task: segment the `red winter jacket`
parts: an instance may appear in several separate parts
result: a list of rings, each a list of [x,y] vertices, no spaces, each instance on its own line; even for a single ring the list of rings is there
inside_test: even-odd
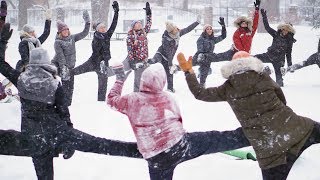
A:
[[[234,48],[239,51],[245,51],[249,53],[250,53],[251,48],[252,40],[254,36],[258,26],[259,14],[259,10],[255,10],[254,14],[252,30],[249,30],[247,27],[246,29],[239,27],[235,32],[233,36]]]
[[[152,22],[151,19],[151,15],[147,15],[147,22],[145,26],[142,30],[136,31],[135,32],[132,28],[128,33],[127,38],[127,46],[128,56],[130,60],[139,60],[137,61],[146,60],[148,57],[148,43],[147,34],[150,31]],[[135,41],[137,41],[136,45],[135,42]]]
[[[107,98],[107,103],[113,108],[122,113],[127,115],[130,122],[136,138],[138,147],[139,150],[145,159],[150,158],[172,147],[181,139],[185,132],[183,128],[180,110],[172,96],[163,90],[166,83],[166,74],[161,64],[157,63],[157,64],[152,65],[143,72],[141,79],[140,92],[135,92],[121,96],[123,82],[119,81],[116,81]]]

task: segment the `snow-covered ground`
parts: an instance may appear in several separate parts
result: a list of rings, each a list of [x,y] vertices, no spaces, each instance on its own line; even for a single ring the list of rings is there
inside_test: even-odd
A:
[[[97,77],[94,72],[76,76],[73,103],[70,108],[72,121],[75,128],[94,135],[107,138],[128,141],[136,141],[126,116],[113,110],[104,103],[96,101],[97,97]],[[54,158],[55,180],[100,180],[149,179],[148,170],[146,161],[119,157],[114,157],[89,153],[76,152],[71,159],[65,161],[62,157]],[[187,131],[231,130],[236,128],[240,125],[228,104],[224,102],[216,103],[208,103],[195,100],[189,91],[184,78],[184,74],[180,72],[174,76],[174,86],[177,92],[173,95],[178,102],[182,112],[184,126]],[[214,179],[221,180],[239,179],[254,180],[261,179],[258,163],[250,160],[236,160],[235,158],[219,153],[207,155],[181,164],[175,169],[174,180]],[[285,85],[283,89],[289,106],[298,114],[320,121],[320,115],[317,104],[320,100],[320,69],[315,65],[287,74],[284,78]],[[0,179],[21,180],[37,179],[31,158],[26,157],[0,156]],[[288,179],[293,180],[305,179],[310,180],[320,179],[318,168],[320,164],[320,145],[313,145],[302,154],[293,167]],[[295,37],[297,41],[293,48],[293,63],[304,60],[317,50],[319,31],[313,30],[309,27],[296,26],[297,33]],[[20,106],[18,102],[8,104],[0,104],[0,129],[20,129]],[[181,37],[178,52],[184,52],[186,56],[193,55],[196,50],[196,41],[199,36],[193,32]],[[19,35],[14,26],[15,31],[8,45],[6,56],[7,60],[13,67],[20,58],[18,51]],[[272,39],[269,34],[256,34],[252,46],[252,54],[263,53],[271,43]],[[77,43],[77,66],[89,59],[91,52],[91,40],[82,40]],[[112,61],[123,60],[127,55],[125,41],[111,41]],[[224,62],[212,64],[213,72],[207,79],[207,86],[217,86],[225,82],[220,73],[220,67]],[[148,35],[150,57],[154,54],[161,42],[162,31],[158,33]],[[216,46],[215,52],[222,52],[228,50],[232,43],[231,38],[234,31],[234,27],[228,27],[228,37]],[[52,58],[54,54],[53,44],[56,31],[54,22],[50,36],[43,46],[49,50]],[[124,93],[130,93],[133,88],[133,75],[129,76],[124,88]],[[75,33],[81,31],[83,27],[71,27],[71,32]],[[108,92],[113,85],[115,78],[109,78]],[[38,27],[37,32],[40,36],[43,27]],[[4,78],[0,74],[0,79]]]

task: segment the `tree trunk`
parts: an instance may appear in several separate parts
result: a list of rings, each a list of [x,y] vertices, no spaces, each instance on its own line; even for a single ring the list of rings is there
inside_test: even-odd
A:
[[[182,9],[186,11],[188,11],[188,4],[189,4],[188,0],[183,0],[183,5]]]
[[[164,0],[160,0],[156,1],[157,5],[160,6],[164,6]]]
[[[261,0],[261,5],[260,9],[265,9],[267,11],[267,15],[269,23],[272,22],[278,22],[280,19],[280,0],[263,0],[262,2]],[[263,24],[261,13],[260,14],[258,29],[258,33],[266,33],[266,31]]]
[[[110,0],[91,0],[92,18],[93,22],[97,23],[98,22],[102,22],[107,25],[108,25],[108,16],[110,4]]]
[[[18,30],[20,31],[24,25],[28,23],[28,10],[27,12],[28,8],[29,8],[33,5],[33,1],[29,0],[21,0],[19,1],[18,10]]]

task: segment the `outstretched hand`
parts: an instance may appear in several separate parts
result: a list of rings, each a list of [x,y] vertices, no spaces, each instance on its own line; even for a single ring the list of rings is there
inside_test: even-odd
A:
[[[122,65],[114,66],[112,68],[116,76],[116,80],[118,80],[124,82],[132,71],[133,70],[130,70],[125,73],[124,68],[125,67],[121,64]]]
[[[3,27],[1,33],[0,41],[3,42],[7,43],[11,36],[13,31],[13,29],[10,29],[10,23],[6,23]]]
[[[90,16],[88,11],[86,10],[84,11],[83,12],[83,18],[86,23],[90,22]]]
[[[261,9],[260,12],[261,10],[261,14],[264,18],[265,17],[267,16],[266,12],[267,13],[265,9]]]
[[[220,17],[218,22],[221,26],[225,26],[225,22],[223,17]]]
[[[261,2],[261,0],[256,0],[254,3],[255,9],[258,10],[259,10]]]
[[[182,71],[186,72],[191,70],[192,68],[192,59],[191,55],[188,59],[188,62],[186,59],[183,53],[179,53],[177,56],[177,59],[179,63],[179,65]]]
[[[146,6],[147,7],[143,8],[146,12],[146,15],[151,15],[151,10],[149,2],[146,2]]]
[[[119,12],[119,5],[117,1],[114,1],[112,5],[114,12]]]

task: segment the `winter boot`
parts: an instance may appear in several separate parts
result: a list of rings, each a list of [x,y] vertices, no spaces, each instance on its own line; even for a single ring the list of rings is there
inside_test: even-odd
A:
[[[175,89],[171,88],[173,89],[167,89],[168,92],[175,93]]]

